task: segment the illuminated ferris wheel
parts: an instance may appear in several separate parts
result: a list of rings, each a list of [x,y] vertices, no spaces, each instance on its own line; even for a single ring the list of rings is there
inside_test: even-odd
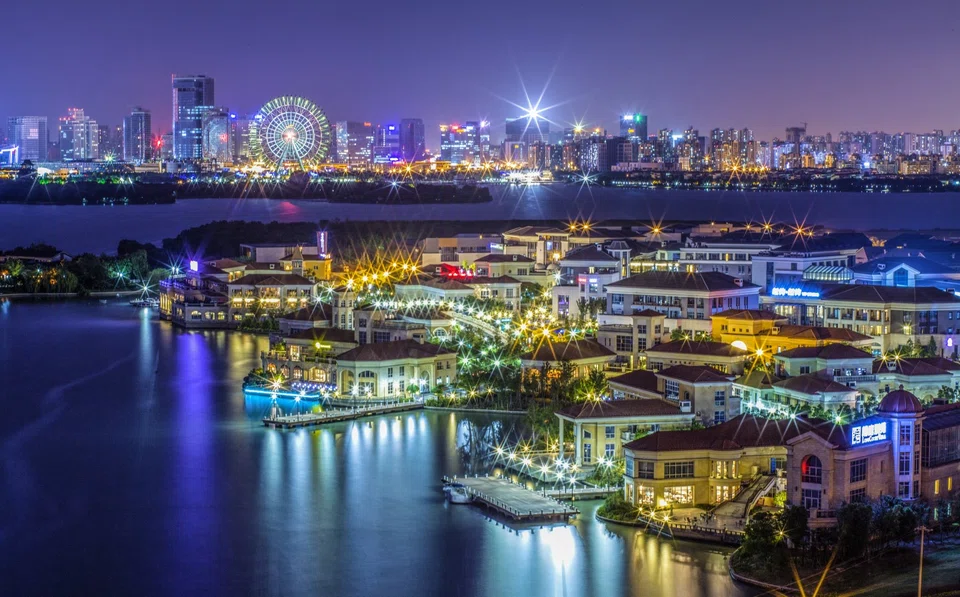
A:
[[[328,155],[332,134],[330,125],[324,113],[316,104],[302,97],[290,96],[283,96],[266,103],[254,118],[250,127],[250,139],[253,155],[257,161],[274,164],[278,170],[286,163],[296,163],[305,171],[309,164],[323,161]]]

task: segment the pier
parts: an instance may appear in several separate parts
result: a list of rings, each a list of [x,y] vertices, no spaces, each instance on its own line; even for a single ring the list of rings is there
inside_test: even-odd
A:
[[[282,429],[291,429],[351,420],[363,417],[403,412],[422,409],[424,404],[418,402],[402,402],[398,403],[390,403],[374,406],[367,406],[354,409],[340,409],[317,413],[306,413],[268,417],[263,418],[263,424],[268,427]]]
[[[612,494],[621,492],[622,488],[613,486],[605,487],[582,486],[580,487],[570,487],[555,489],[547,489],[541,492],[545,496],[560,500],[583,500],[602,499]]]
[[[566,521],[579,514],[579,510],[542,493],[528,489],[522,485],[513,483],[507,479],[491,477],[478,477],[450,478],[445,476],[442,480],[446,483],[459,483],[465,486],[469,494],[473,496],[475,502],[515,521],[529,522],[540,521]]]

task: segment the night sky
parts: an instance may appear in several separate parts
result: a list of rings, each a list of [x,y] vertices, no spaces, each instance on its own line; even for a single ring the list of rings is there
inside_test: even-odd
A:
[[[301,94],[317,102],[332,120],[395,121],[402,117],[423,117],[430,149],[438,148],[438,123],[485,119],[494,122],[494,136],[503,135],[503,119],[520,113],[505,100],[524,104],[521,77],[534,100],[550,80],[541,106],[558,105],[545,114],[564,127],[577,120],[614,130],[620,113],[638,110],[649,114],[649,132],[662,128],[751,127],[760,140],[783,135],[784,127],[807,121],[810,134],[848,130],[923,131],[960,128],[960,3],[956,0],[814,0],[792,3],[763,0],[580,1],[568,0],[493,0],[474,4],[394,1],[252,0],[96,0],[85,2],[50,0],[41,4],[13,1],[4,7],[6,59],[0,62],[0,116],[43,114],[55,120],[70,106],[82,107],[99,123],[116,124],[137,103],[153,111],[154,134],[170,129],[170,74],[205,74],[216,78],[216,102],[240,113],[255,111],[265,101],[282,94]]]

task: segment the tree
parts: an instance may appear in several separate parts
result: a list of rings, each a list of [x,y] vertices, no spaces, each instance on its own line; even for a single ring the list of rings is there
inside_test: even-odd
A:
[[[937,398],[945,401],[949,403],[957,402],[958,397],[957,390],[951,387],[943,385],[938,389]]]
[[[933,336],[931,336],[926,346],[922,350],[922,354],[921,356],[925,357],[932,358],[940,356],[940,350],[938,345]]]
[[[782,531],[790,540],[794,546],[800,546],[804,544],[809,530],[808,521],[809,513],[807,509],[801,506],[786,506],[779,514],[779,520],[782,527]]]
[[[870,539],[871,522],[873,517],[873,511],[870,505],[866,503],[845,503],[837,512],[839,535],[838,542],[841,558],[855,558],[864,555],[869,547]]]

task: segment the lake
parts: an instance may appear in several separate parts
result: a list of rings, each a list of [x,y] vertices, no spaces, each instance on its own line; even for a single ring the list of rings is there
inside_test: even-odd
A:
[[[682,595],[686,597],[748,595],[726,575],[726,548],[656,538],[626,527],[608,526],[593,518],[597,502],[579,502],[583,514],[570,525],[510,527],[472,506],[447,506],[439,489],[441,475],[487,472],[483,438],[520,432],[521,418],[424,410],[330,425],[314,430],[282,431],[265,429],[259,422],[270,404],[244,398],[239,385],[266,343],[265,338],[230,332],[184,332],[122,302],[71,301],[0,303],[0,404],[0,582],[2,595],[178,595],[497,596]]]
[[[44,241],[70,252],[116,252],[117,242],[123,238],[156,243],[185,229],[219,219],[290,222],[329,219],[356,220],[434,220],[547,219],[563,223],[576,219],[635,219],[640,222],[654,222],[666,219],[735,220],[802,222],[826,225],[837,229],[908,228],[931,228],[960,221],[960,194],[785,193],[718,191],[678,191],[604,188],[559,184],[526,187],[506,186],[492,187],[495,199],[492,203],[457,205],[378,205],[334,204],[309,200],[297,201],[254,199],[191,199],[168,205],[113,207],[91,206],[43,206],[0,204],[0,249]]]

